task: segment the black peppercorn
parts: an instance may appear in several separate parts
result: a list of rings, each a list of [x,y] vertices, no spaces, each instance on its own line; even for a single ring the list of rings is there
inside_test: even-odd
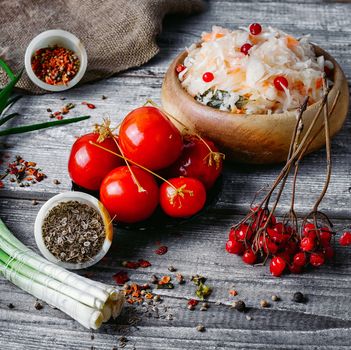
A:
[[[240,300],[236,301],[233,305],[233,306],[236,310],[240,312],[244,312],[246,310],[246,306],[244,302],[245,301]]]
[[[297,293],[294,293],[293,297],[293,301],[299,303],[301,303],[305,301],[305,299],[304,295],[300,292],[295,292]]]

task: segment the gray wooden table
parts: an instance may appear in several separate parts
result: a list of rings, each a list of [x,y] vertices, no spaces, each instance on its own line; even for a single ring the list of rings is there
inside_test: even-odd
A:
[[[179,227],[146,231],[117,230],[113,246],[105,259],[89,270],[90,278],[113,284],[112,275],[121,268],[123,260],[147,259],[153,264],[148,269],[129,270],[131,281],[147,284],[152,274],[171,274],[167,268],[172,265],[187,278],[196,273],[205,275],[213,288],[208,312],[187,310],[187,301],[194,296],[194,285],[190,282],[171,290],[160,290],[164,302],[159,307],[160,314],[167,308],[173,319],[142,316],[135,325],[129,325],[139,311],[129,305],[118,320],[105,325],[98,331],[93,333],[83,328],[61,312],[45,305],[41,311],[34,308],[35,299],[6,281],[0,278],[0,349],[111,349],[120,345],[119,338],[125,335],[128,340],[126,349],[341,349],[351,349],[351,250],[337,245],[335,263],[300,275],[286,275],[281,278],[273,278],[266,267],[245,266],[238,257],[226,254],[224,247],[229,227],[245,213],[255,192],[273,181],[281,166],[259,167],[227,164],[224,174],[224,186],[218,202],[202,216]],[[211,1],[208,12],[185,19],[172,17],[165,20],[164,31],[158,40],[161,48],[160,54],[145,66],[96,83],[83,86],[64,93],[25,97],[14,107],[27,122],[47,120],[47,107],[57,110],[69,101],[78,106],[71,112],[72,116],[86,113],[86,107],[80,104],[84,100],[95,104],[97,109],[89,111],[92,117],[89,121],[69,126],[1,139],[0,150],[5,160],[20,154],[26,159],[37,162],[48,176],[46,180],[32,187],[22,188],[8,184],[0,193],[0,215],[12,231],[26,244],[36,250],[33,234],[33,224],[40,206],[53,195],[70,189],[71,184],[67,174],[67,160],[70,147],[76,136],[90,130],[92,124],[108,116],[116,124],[132,109],[142,105],[148,97],[159,102],[162,79],[168,64],[182,48],[197,40],[201,33],[216,24],[233,28],[255,21],[275,26],[298,36],[310,32],[314,41],[334,55],[345,71],[346,75],[351,76],[351,4],[346,2],[304,1],[233,1],[218,0]],[[350,136],[351,124],[348,119],[345,126],[332,142],[333,172],[330,187],[321,208],[331,216],[337,231],[351,224],[351,154]],[[297,209],[301,216],[308,211],[323,185],[325,165],[324,152],[320,151],[305,158],[297,190]],[[250,310],[245,314],[239,313],[228,306],[238,298],[243,299]],[[260,308],[259,300],[270,299],[273,294],[279,295],[282,300],[265,309]],[[307,295],[309,302],[302,304],[293,303],[292,296],[298,290]],[[168,254],[161,256],[154,254],[158,241],[169,247]],[[289,188],[278,211],[282,213],[288,208]],[[229,290],[234,287],[240,294],[236,297],[229,296]],[[195,328],[201,322],[207,330],[201,334]],[[37,199],[40,205],[32,206],[32,199]],[[8,303],[14,303],[15,309],[8,309]],[[58,186],[52,182],[56,178],[61,182]]]

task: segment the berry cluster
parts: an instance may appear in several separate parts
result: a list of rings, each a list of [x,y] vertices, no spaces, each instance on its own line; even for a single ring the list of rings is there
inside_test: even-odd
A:
[[[252,208],[248,216],[241,222],[230,230],[229,234],[229,238],[226,244],[226,249],[229,253],[234,254],[241,255],[244,262],[248,264],[265,263],[268,258],[271,257],[270,268],[270,272],[277,277],[281,275],[286,271],[296,274],[301,273],[303,269],[309,266],[319,267],[334,256],[334,251],[331,245],[331,240],[334,234],[328,224],[324,226],[320,227],[314,223],[308,221],[304,222],[300,231],[295,227],[286,223],[278,222],[275,216],[269,213],[269,209],[256,208]]]

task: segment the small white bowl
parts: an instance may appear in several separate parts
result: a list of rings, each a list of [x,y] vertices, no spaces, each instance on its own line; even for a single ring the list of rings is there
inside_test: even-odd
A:
[[[113,227],[111,217],[101,202],[94,197],[86,193],[73,191],[74,192],[67,192],[56,195],[50,199],[42,206],[37,215],[34,228],[35,240],[40,251],[46,259],[58,265],[68,269],[81,269],[89,267],[95,264],[105,256],[111,245],[113,237]],[[103,220],[105,228],[105,239],[100,252],[89,261],[82,263],[74,263],[64,262],[58,259],[49,251],[44,242],[42,232],[42,227],[44,220],[51,209],[62,202],[67,202],[70,201],[76,201],[91,206],[99,212]]]
[[[84,75],[87,67],[87,53],[81,41],[74,35],[70,32],[58,29],[53,30],[49,30],[41,33],[34,38],[27,47],[25,54],[25,65],[26,71],[31,81],[39,87],[45,90],[55,92],[67,90],[78,83]],[[31,61],[33,54],[39,49],[48,47],[57,45],[71,50],[76,53],[80,61],[80,65],[79,70],[75,77],[66,84],[60,85],[54,85],[48,84],[38,78],[32,70]]]

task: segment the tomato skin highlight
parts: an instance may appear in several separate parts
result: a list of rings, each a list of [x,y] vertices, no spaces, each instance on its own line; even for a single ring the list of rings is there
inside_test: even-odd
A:
[[[223,166],[223,158],[219,159],[218,164],[213,160],[211,166],[209,163],[209,149],[200,139],[195,136],[184,136],[184,148],[179,158],[166,170],[166,174],[170,177],[182,176],[196,178],[203,183],[207,190],[211,188],[222,172]],[[218,152],[218,149],[212,141],[205,139],[204,140],[213,152]]]
[[[145,192],[139,192],[137,187],[127,166],[121,166],[111,171],[104,179],[101,185],[100,192],[100,199],[110,214],[112,218],[115,217],[115,221],[126,223],[134,223],[145,220],[152,215],[158,204],[159,200],[159,189],[153,176],[147,172],[135,166],[131,166],[132,171]]]
[[[73,145],[70,154],[68,164],[68,169],[69,175],[73,182],[86,189],[95,191],[99,190],[101,184],[105,176],[113,169],[123,164],[125,162],[115,155],[103,150],[92,144],[90,142],[96,143],[116,153],[118,153],[118,148],[115,142],[112,138],[106,138],[103,142],[99,143],[97,141],[99,134],[97,133],[89,133],[78,138]]]
[[[119,135],[119,143],[123,152],[126,157],[151,170],[157,170],[165,168],[174,162],[180,155],[183,147],[182,136],[180,132],[168,118],[156,107],[145,106],[136,109],[132,111],[126,116],[121,125]]]
[[[203,208],[206,201],[206,191],[204,185],[198,180],[194,178],[179,177],[167,180],[178,189],[182,188],[181,194],[177,194],[176,190],[169,184],[165,182],[161,185],[160,192],[160,203],[161,207],[166,214],[172,217],[179,218],[184,218],[189,217],[199,212]]]

